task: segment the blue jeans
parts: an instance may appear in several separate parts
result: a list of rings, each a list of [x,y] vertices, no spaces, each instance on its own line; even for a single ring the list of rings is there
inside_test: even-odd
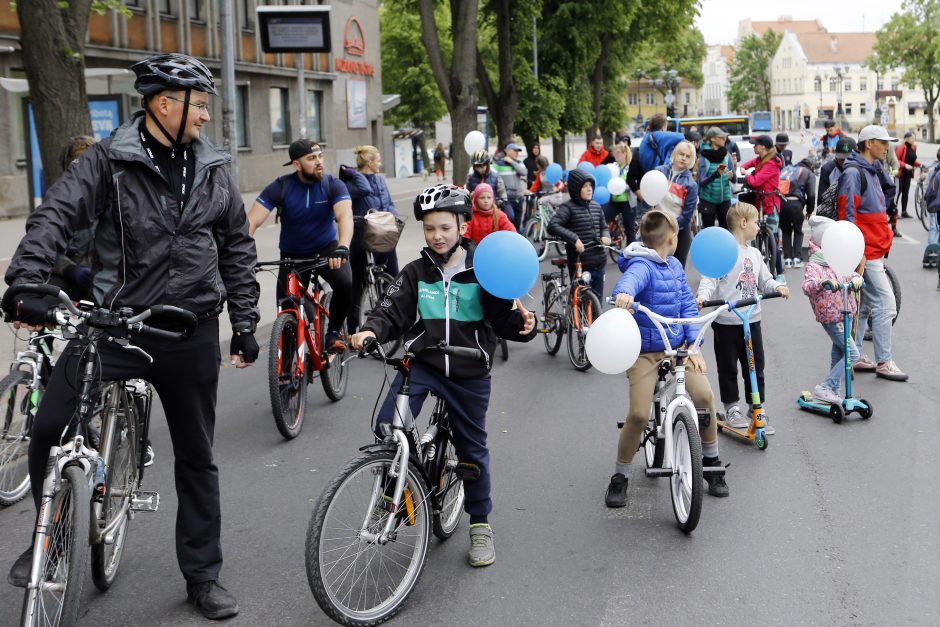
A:
[[[843,335],[843,322],[839,322],[822,325],[832,341],[830,371],[822,383],[822,385],[837,392],[839,391],[845,368],[843,362],[845,341]],[[854,339],[850,335],[849,340],[849,354],[850,364],[854,364],[858,359],[860,354]]]
[[[940,228],[938,228],[938,213],[928,213],[929,219],[928,239],[927,241],[928,245],[940,243]]]
[[[868,260],[865,265],[864,282],[861,304],[859,310],[859,321],[856,339],[856,344],[860,346],[867,326],[867,320],[870,313],[872,318],[872,331],[876,364],[892,360],[892,321],[896,314],[896,304],[894,294],[889,280],[885,271],[883,259]]]

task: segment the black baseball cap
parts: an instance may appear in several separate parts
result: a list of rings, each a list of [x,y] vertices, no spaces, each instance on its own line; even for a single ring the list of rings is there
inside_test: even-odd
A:
[[[288,152],[290,159],[287,163],[283,164],[284,167],[291,165],[293,161],[295,161],[308,154],[319,152],[321,152],[321,148],[318,143],[311,140],[303,139],[299,139],[290,144]]]
[[[757,137],[754,141],[754,145],[760,145],[768,149],[772,148],[774,147],[774,143],[770,136],[765,134]]]
[[[834,152],[836,158],[843,159],[856,149],[856,141],[850,137],[846,136],[842,136],[836,145]]]

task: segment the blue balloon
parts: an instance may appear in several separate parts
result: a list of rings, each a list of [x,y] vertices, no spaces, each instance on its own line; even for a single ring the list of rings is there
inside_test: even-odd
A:
[[[562,179],[563,170],[562,165],[555,163],[551,163],[545,171],[546,180],[549,184],[554,185],[558,183]]]
[[[610,192],[606,186],[601,186],[596,188],[593,193],[593,200],[600,205],[606,205],[610,200],[611,196]],[[607,168],[599,168],[598,171],[599,172]]]
[[[498,297],[508,299],[518,298],[526,294],[534,285],[538,276],[539,264],[536,252],[530,241],[517,233],[509,231],[495,231],[486,236],[477,247],[473,259],[473,268],[480,285],[490,293]]]
[[[730,272],[736,264],[739,254],[739,246],[733,235],[727,230],[718,226],[713,226],[704,229],[697,234],[692,242],[690,250],[691,260],[698,271],[704,276],[715,278],[721,278]]]
[[[612,176],[612,171],[606,166],[596,167],[594,174],[595,179],[597,187],[606,187]]]
[[[577,167],[583,171],[594,176],[596,169],[594,165],[586,161],[584,161],[579,163]]]

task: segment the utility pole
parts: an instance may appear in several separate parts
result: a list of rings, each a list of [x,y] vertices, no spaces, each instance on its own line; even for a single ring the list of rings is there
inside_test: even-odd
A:
[[[235,85],[234,22],[233,0],[220,0],[220,19],[222,52],[221,56],[222,100],[222,118],[223,146],[229,153],[231,157],[230,171],[235,183],[239,186],[238,159],[238,142],[236,130],[235,105],[236,89]]]

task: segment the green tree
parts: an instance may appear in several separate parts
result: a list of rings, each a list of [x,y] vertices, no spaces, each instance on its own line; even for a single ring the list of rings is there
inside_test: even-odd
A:
[[[734,58],[729,67],[729,82],[728,99],[730,109],[742,113],[760,110],[770,110],[771,87],[770,74],[770,64],[779,46],[783,36],[769,29],[763,36],[753,34],[744,38],[735,49]]]
[[[877,41],[868,65],[880,73],[896,67],[903,70],[902,82],[912,87],[921,89],[927,105],[929,142],[935,143],[935,111],[940,92],[940,4],[935,0],[906,0],[903,4],[903,12],[897,13],[876,33]]]
[[[669,70],[676,71],[676,83],[671,88],[675,90],[682,79],[696,88],[700,88],[704,82],[702,65],[706,52],[706,47],[703,35],[696,29],[686,29],[669,39],[662,39],[652,42],[637,53],[629,67],[625,69],[624,76],[636,76],[637,72],[641,72],[654,81],[654,87],[664,95],[670,92],[670,84],[663,78]]]
[[[20,26],[20,38],[24,70],[26,74],[35,121],[44,175],[49,185],[63,173],[59,156],[72,136],[92,133],[85,82],[84,46],[91,11],[102,13],[111,10],[129,13],[120,0],[21,0],[14,4]]]

